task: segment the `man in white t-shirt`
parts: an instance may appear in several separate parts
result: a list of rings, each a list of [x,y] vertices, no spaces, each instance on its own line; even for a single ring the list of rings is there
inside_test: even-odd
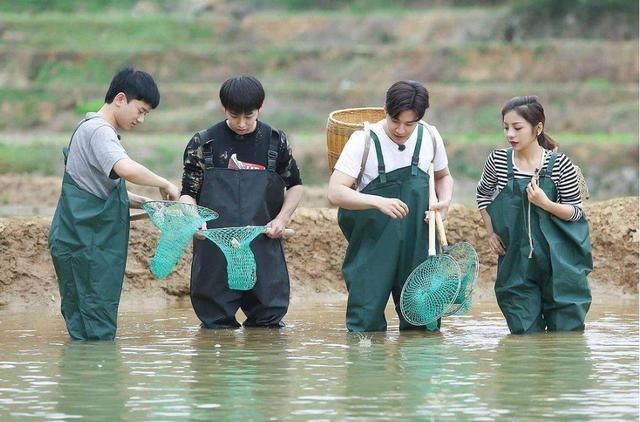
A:
[[[337,162],[329,183],[329,202],[340,207],[338,222],[349,244],[343,266],[343,273],[349,294],[347,310],[347,328],[351,331],[383,331],[387,327],[384,310],[391,292],[400,321],[400,330],[423,328],[412,325],[403,318],[399,306],[400,295],[404,282],[413,269],[426,259],[428,246],[426,226],[428,209],[437,210],[445,218],[452,197],[453,180],[449,172],[446,151],[441,137],[436,128],[421,121],[429,105],[428,91],[417,81],[400,81],[393,84],[386,93],[384,119],[369,126],[371,142],[363,171],[360,176],[366,137],[364,131],[355,132],[345,146]],[[439,202],[429,205],[427,169],[432,163],[434,167],[435,189]],[[354,191],[353,186],[359,179],[359,183]]]

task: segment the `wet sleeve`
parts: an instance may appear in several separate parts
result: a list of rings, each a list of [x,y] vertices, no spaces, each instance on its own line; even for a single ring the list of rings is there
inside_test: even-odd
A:
[[[276,167],[276,171],[282,178],[287,189],[298,185],[302,185],[302,181],[299,168],[294,157],[293,156],[291,146],[284,132],[279,131],[280,137],[278,156],[278,161]]]
[[[492,202],[498,183],[498,179],[495,164],[495,152],[492,152],[486,160],[481,178],[476,189],[476,201],[479,209],[484,209]]]
[[[204,162],[202,153],[202,149],[198,135],[197,134],[192,137],[184,151],[183,160],[183,167],[182,186],[181,195],[188,195],[197,200],[198,200],[202,186],[204,175]]]

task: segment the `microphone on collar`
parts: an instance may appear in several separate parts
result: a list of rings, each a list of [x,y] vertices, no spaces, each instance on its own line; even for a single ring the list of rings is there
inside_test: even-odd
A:
[[[398,145],[398,150],[400,151],[404,151],[406,148],[407,147],[403,144],[399,144],[401,145]]]

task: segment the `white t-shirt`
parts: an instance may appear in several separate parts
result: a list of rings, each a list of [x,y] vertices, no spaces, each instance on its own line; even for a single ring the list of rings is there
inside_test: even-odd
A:
[[[404,144],[406,148],[402,151],[398,150],[398,145],[389,138],[383,128],[384,119],[376,123],[370,125],[370,129],[374,131],[378,137],[384,159],[385,169],[387,173],[400,168],[410,166],[413,153],[416,145],[418,129],[417,125],[410,137]],[[364,152],[365,140],[364,131],[360,130],[353,133],[344,147],[334,168],[354,178],[358,177]],[[359,192],[378,176],[378,161],[374,143],[372,139],[361,183],[357,188]],[[421,121],[420,123],[429,127],[435,136],[436,148],[436,156],[434,160],[434,172],[447,168],[448,162],[446,152],[442,138],[435,127]],[[419,168],[426,172],[433,158],[433,144],[428,130],[424,127],[419,158]]]

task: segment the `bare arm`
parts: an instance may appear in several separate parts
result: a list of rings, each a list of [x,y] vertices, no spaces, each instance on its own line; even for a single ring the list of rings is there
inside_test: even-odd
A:
[[[388,198],[375,195],[366,194],[356,191],[351,188],[356,179],[338,170],[334,170],[329,182],[328,194],[328,198],[331,204],[347,209],[354,210],[361,210],[374,208],[393,218],[404,218],[408,213],[408,208],[406,204],[397,198]]]
[[[488,236],[490,246],[493,251],[500,255],[504,255],[506,252],[506,248],[501,238],[494,232],[491,218],[485,208],[480,210],[480,211]]]
[[[452,200],[453,192],[453,187],[454,181],[447,168],[434,172],[435,186],[436,194],[439,202],[432,208],[436,210],[440,210],[444,217],[445,217]]]
[[[165,179],[155,174],[144,166],[129,158],[125,158],[116,162],[113,169],[118,176],[129,182],[140,185],[147,186],[158,187],[163,199],[177,200],[180,196],[179,189],[174,185]]]

